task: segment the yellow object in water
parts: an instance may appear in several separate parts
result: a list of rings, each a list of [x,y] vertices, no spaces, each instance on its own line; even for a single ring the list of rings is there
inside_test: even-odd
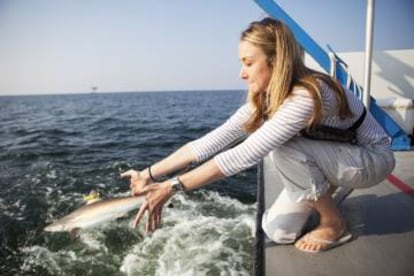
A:
[[[99,200],[100,198],[100,194],[94,190],[93,190],[87,195],[83,195],[84,202],[85,201],[90,202],[88,201],[94,200],[92,201]]]

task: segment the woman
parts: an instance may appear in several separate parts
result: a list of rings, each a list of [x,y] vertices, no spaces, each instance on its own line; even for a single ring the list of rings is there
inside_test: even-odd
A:
[[[241,63],[240,77],[248,83],[248,102],[241,107],[221,126],[199,139],[185,145],[166,158],[139,172],[132,170],[123,173],[120,177],[130,177],[130,187],[133,195],[146,194],[147,200],[139,210],[134,222],[134,228],[147,210],[148,214],[146,231],[154,231],[159,224],[164,203],[179,190],[187,191],[198,188],[224,177],[230,176],[256,164],[269,154],[280,175],[285,189],[270,209],[264,214],[263,227],[268,236],[276,242],[285,243],[294,243],[298,249],[308,252],[320,252],[347,241],[352,237],[347,231],[345,222],[333,201],[331,195],[337,186],[360,188],[370,187],[382,181],[394,169],[394,160],[390,145],[390,139],[369,113],[362,117],[364,110],[362,103],[328,76],[308,69],[303,63],[303,52],[289,29],[281,22],[268,17],[258,22],[253,22],[241,35],[239,47],[239,56]],[[300,134],[303,129],[311,130],[320,125],[325,125],[342,129],[347,129],[359,120],[362,122],[356,131],[357,144],[307,139]],[[179,170],[193,163],[200,163],[215,155],[215,157],[192,170],[170,180],[149,185],[159,177]],[[317,227],[297,240],[312,209],[319,213],[320,221]],[[250,135],[244,142],[233,148],[217,154],[221,149],[246,133]]]

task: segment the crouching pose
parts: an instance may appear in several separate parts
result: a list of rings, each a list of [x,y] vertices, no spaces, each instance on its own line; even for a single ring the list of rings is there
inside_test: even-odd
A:
[[[130,170],[120,176],[130,178],[130,188],[134,195],[146,194],[147,201],[138,212],[134,223],[137,224],[147,211],[148,215],[146,226],[147,231],[154,231],[160,223],[162,210],[166,201],[178,191],[186,191],[198,188],[224,177],[228,177],[257,164],[260,160],[269,155],[281,178],[285,188],[269,210],[264,213],[262,227],[269,238],[279,243],[294,243],[298,249],[308,252],[320,252],[347,241],[351,238],[344,221],[331,196],[336,187],[365,188],[379,183],[391,173],[395,163],[388,136],[363,105],[352,93],[343,89],[337,82],[327,75],[311,70],[304,65],[303,52],[289,29],[281,22],[268,17],[258,22],[251,23],[241,35],[239,46],[239,58],[241,62],[240,77],[248,84],[248,100],[225,123],[201,138],[185,145],[164,159],[141,171]],[[160,177],[176,171],[198,161],[201,165],[177,177],[161,182],[155,180]],[[319,212],[319,225],[308,233],[302,233],[304,224],[312,211]],[[236,147],[220,152],[226,145],[248,134],[248,138]]]

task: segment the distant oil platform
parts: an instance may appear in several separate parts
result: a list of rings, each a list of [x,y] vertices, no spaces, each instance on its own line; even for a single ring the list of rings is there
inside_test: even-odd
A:
[[[97,93],[97,92],[99,88],[98,86],[91,86],[91,93]]]

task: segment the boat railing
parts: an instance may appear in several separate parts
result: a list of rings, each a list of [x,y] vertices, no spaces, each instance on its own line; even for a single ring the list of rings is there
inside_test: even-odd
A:
[[[354,93],[362,100],[364,97],[364,89],[350,76],[347,64],[329,47],[329,51],[326,51],[315,42],[280,6],[271,0],[255,0],[256,3],[269,15],[282,21],[287,24],[294,34],[297,41],[310,56],[327,72],[333,72],[333,76],[345,87],[349,88]],[[413,142],[413,138],[405,132],[405,130],[400,126],[378,105],[373,97],[370,97],[369,105],[369,109],[372,114],[385,130],[392,140],[392,149],[396,151],[405,150],[414,150]]]

